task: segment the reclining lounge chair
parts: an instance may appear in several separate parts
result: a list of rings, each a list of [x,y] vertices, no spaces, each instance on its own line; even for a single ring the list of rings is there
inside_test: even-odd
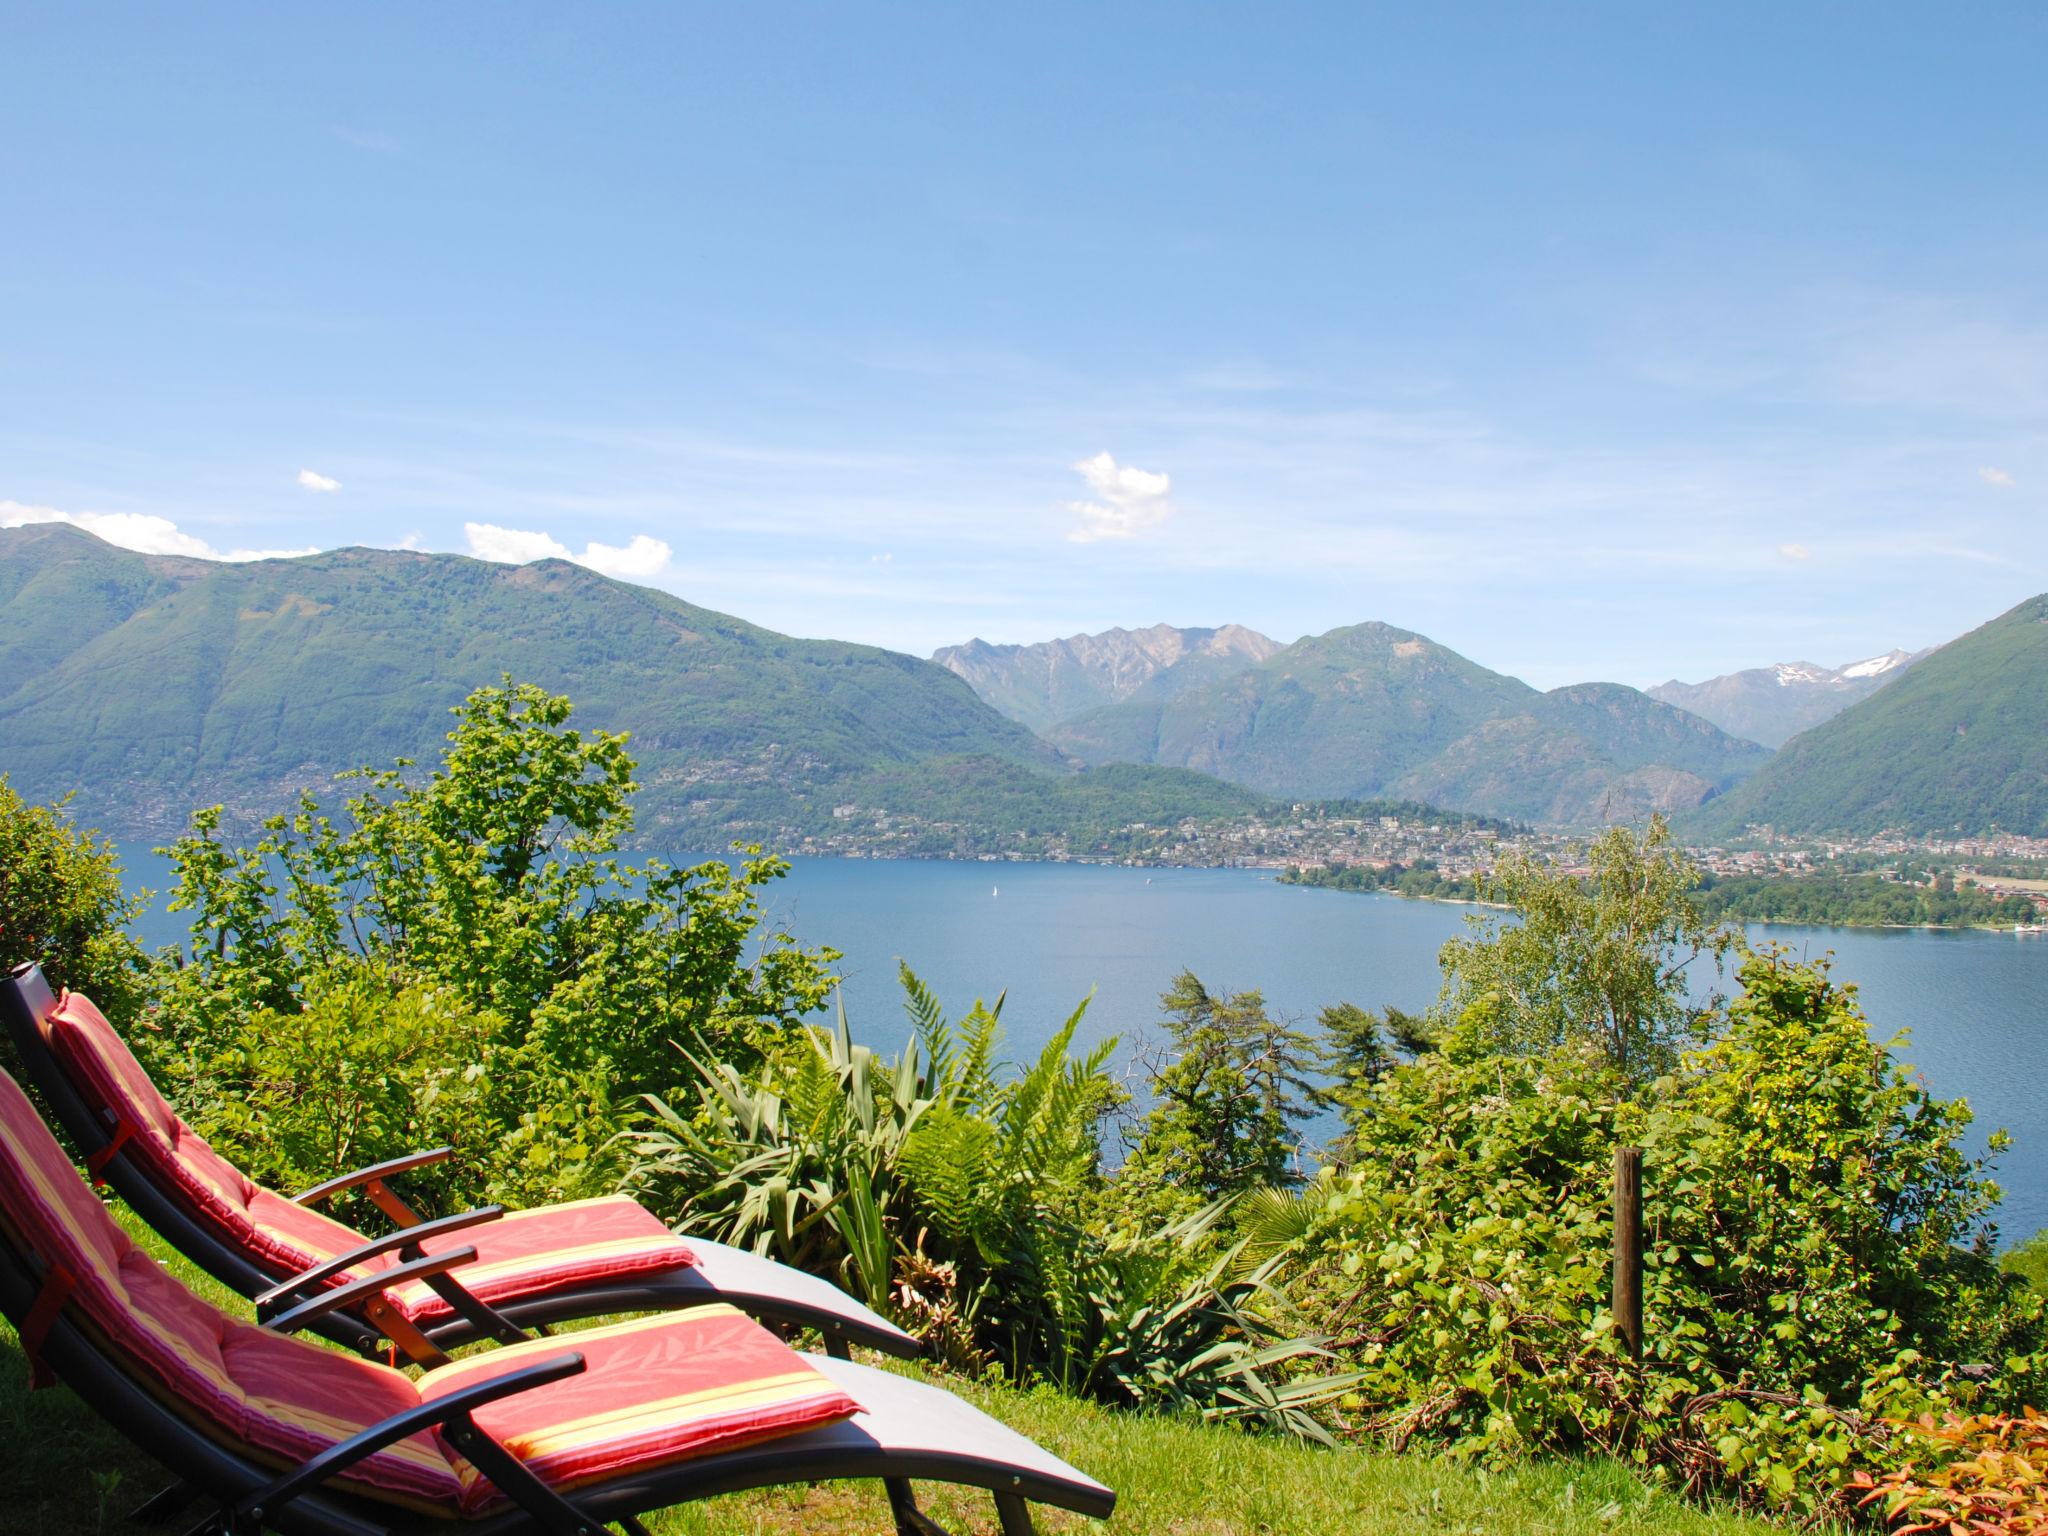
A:
[[[258,1186],[180,1121],[125,1043],[88,999],[73,992],[55,996],[32,964],[0,981],[0,1010],[24,1068],[98,1179],[104,1179],[155,1230],[217,1280],[259,1303],[259,1316],[383,1273],[392,1283],[358,1292],[351,1306],[322,1315],[316,1331],[367,1354],[395,1342],[420,1363],[439,1364],[446,1349],[483,1335],[514,1343],[529,1329],[565,1320],[723,1302],[777,1324],[819,1329],[833,1355],[856,1343],[909,1359],[922,1352],[918,1340],[824,1280],[724,1244],[676,1236],[640,1204],[622,1195],[515,1213],[494,1205],[425,1223],[389,1186],[397,1175],[449,1155],[449,1147],[420,1153],[335,1178],[290,1199]],[[376,1239],[313,1208],[330,1195],[361,1187],[398,1228]],[[458,1277],[445,1272],[400,1281],[396,1271],[408,1261],[459,1244],[474,1246],[478,1258]]]
[[[993,1491],[1004,1536],[1031,1533],[1030,1500],[1106,1517],[1114,1494],[943,1390],[835,1358],[799,1355],[733,1307],[713,1305],[485,1351],[414,1379],[397,1369],[218,1312],[137,1247],[80,1177],[17,1083],[0,1072],[0,1310],[15,1322],[38,1385],[60,1376],[99,1413],[180,1477],[136,1515],[165,1522],[199,1500],[208,1510],[188,1536],[251,1536],[263,1529],[333,1536],[392,1536],[461,1522],[483,1535],[596,1536],[608,1521],[643,1536],[637,1513],[725,1491],[843,1477],[883,1479],[901,1536],[940,1531],[914,1504],[909,1478],[945,1480]],[[458,1249],[402,1265],[413,1275],[450,1269],[474,1255]],[[297,1309],[303,1315],[342,1304],[338,1290]]]

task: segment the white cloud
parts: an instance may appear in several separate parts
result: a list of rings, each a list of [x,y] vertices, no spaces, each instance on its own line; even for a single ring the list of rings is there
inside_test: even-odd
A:
[[[674,552],[668,543],[644,534],[635,535],[624,547],[591,541],[579,555],[543,531],[514,529],[486,523],[465,522],[464,530],[471,555],[493,562],[521,564],[543,559],[561,559],[581,564],[615,578],[652,578],[668,568]]]
[[[547,558],[574,559],[571,551],[545,533],[512,529],[486,523],[465,522],[464,531],[470,553],[477,558],[489,561],[519,564]]]
[[[1798,543],[1785,543],[1778,546],[1778,553],[1783,557],[1791,560],[1802,561],[1809,559],[1812,551],[1806,546]]]
[[[1071,466],[1087,483],[1098,500],[1072,501],[1064,505],[1079,518],[1079,524],[1067,534],[1070,541],[1083,543],[1109,539],[1128,539],[1162,524],[1172,513],[1170,476],[1162,472],[1151,472],[1119,464],[1106,450]]]
[[[1986,484],[2000,488],[2012,488],[2016,483],[2012,474],[2005,470],[1987,465],[1977,471],[1978,477]]]
[[[296,483],[304,489],[319,493],[330,493],[338,491],[342,484],[336,479],[309,469],[301,469],[296,476]]]
[[[669,565],[673,553],[670,544],[644,534],[637,534],[623,548],[590,541],[578,559],[580,563],[616,578],[651,577],[658,575]]]
[[[171,520],[157,515],[134,513],[66,512],[53,508],[0,500],[0,527],[17,527],[34,523],[60,523],[78,527],[116,546],[147,554],[183,556],[216,561],[241,562],[274,558],[287,558],[319,552],[315,546],[298,549],[259,549],[237,548],[222,553],[197,537],[181,531]]]

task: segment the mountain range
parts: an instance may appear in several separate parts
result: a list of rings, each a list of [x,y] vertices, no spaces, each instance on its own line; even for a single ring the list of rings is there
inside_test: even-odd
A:
[[[2048,596],[2042,594],[1920,658],[1902,676],[1830,719],[1794,738],[1749,782],[1690,817],[1684,825],[1697,836],[1730,836],[1756,824],[1789,833],[1909,831],[1923,836],[1996,830],[2048,838]]]
[[[1768,752],[1622,685],[1594,683],[1542,693],[1410,631],[1368,622],[1284,645],[1244,628],[1118,630],[1030,646],[991,646],[979,641],[939,651],[934,658],[969,680],[987,701],[1086,763],[1137,762],[1195,769],[1270,795],[1322,797],[1394,796],[1540,822],[1595,823],[1693,807],[1755,770]]]
[[[670,841],[829,821],[833,803],[863,803],[862,777],[882,774],[908,804],[919,794],[903,771],[934,764],[978,762],[991,783],[1074,779],[1074,764],[938,666],[874,647],[790,638],[557,559],[512,567],[443,554],[361,549],[233,564],[135,554],[65,525],[37,524],[0,532],[0,763],[19,792],[41,799],[76,790],[81,812],[119,828],[174,828],[192,806],[217,801],[248,817],[267,812],[350,767],[431,756],[450,725],[449,707],[507,672],[573,698],[577,725],[630,730],[639,770],[641,834]],[[1212,805],[1226,787],[1188,777],[1164,802]]]
[[[1283,649],[1281,643],[1237,624],[1213,628],[1177,628],[1163,623],[1141,630],[1118,629],[1028,645],[992,645],[978,639],[936,651],[931,660],[964,678],[982,698],[1000,712],[1038,732],[1089,710],[1140,695],[1167,698],[1260,663]]]
[[[1830,669],[1802,661],[1739,671],[1692,685],[1673,679],[1648,690],[1649,696],[1701,716],[1731,734],[1775,748],[1871,694],[1903,673],[1921,655],[1896,649],[1885,654]]]
[[[1086,763],[1139,762],[1195,769],[1268,794],[1329,798],[1386,795],[1533,821],[1581,824],[1633,819],[1697,805],[1759,767],[1769,753],[1698,718],[1616,684],[1587,684],[1546,693],[1479,665],[1422,635],[1371,621],[1301,640],[1252,665],[1169,694],[1147,690],[1064,721],[1045,732],[1048,740]]]
[[[1796,664],[1695,684],[1694,704],[1767,736],[1785,724],[1733,712],[1762,688],[1802,710],[1865,694],[1772,753],[1691,711],[1612,682],[1537,691],[1414,632],[1367,622],[1285,644],[1243,628],[1117,630],[1028,646],[958,645],[927,661],[863,645],[794,639],[558,559],[511,567],[445,554],[359,549],[236,564],[136,554],[62,524],[0,530],[0,770],[33,799],[78,791],[80,812],[117,828],[171,829],[195,805],[218,801],[243,818],[274,810],[345,768],[433,755],[463,694],[508,673],[572,697],[579,724],[632,731],[644,841],[703,848],[735,835],[786,844],[854,817],[921,825],[927,851],[1020,847],[1016,840],[1246,815],[1298,800],[1393,798],[1493,816],[1579,827],[1669,811],[1703,837],[1766,822],[1785,831],[2048,829],[2048,598],[2038,599],[1922,658],[1892,654],[1832,671]]]

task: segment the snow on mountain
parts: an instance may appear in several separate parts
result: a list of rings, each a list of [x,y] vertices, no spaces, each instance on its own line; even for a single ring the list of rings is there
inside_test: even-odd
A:
[[[1898,649],[1832,669],[1805,661],[1786,662],[1725,675],[1694,684],[1672,680],[1648,691],[1651,697],[1698,715],[1730,733],[1774,748],[1867,696],[1919,658],[1915,655]]]
[[[1915,658],[1903,650],[1896,649],[1883,655],[1847,665],[1839,669],[1839,676],[1846,678],[1863,678],[1876,676],[1893,671],[1906,665]]]

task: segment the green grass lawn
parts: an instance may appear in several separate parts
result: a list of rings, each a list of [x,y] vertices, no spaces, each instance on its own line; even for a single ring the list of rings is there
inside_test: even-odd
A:
[[[1326,1450],[1173,1420],[1111,1412],[1046,1390],[1021,1391],[947,1378],[945,1385],[1120,1492],[1118,1512],[1104,1525],[1054,1511],[1040,1511],[1043,1532],[1103,1531],[1104,1536],[1212,1536],[1414,1532],[1442,1536],[1600,1536],[1630,1532],[1693,1536],[1760,1536],[1778,1529],[1750,1517],[1694,1507],[1648,1487],[1613,1463],[1551,1463],[1496,1475],[1423,1457]],[[125,1519],[126,1512],[169,1480],[168,1475],[101,1423],[64,1386],[29,1394],[26,1365],[13,1331],[0,1321],[0,1527],[17,1536],[138,1536],[146,1529]],[[837,1484],[728,1497],[667,1512],[647,1521],[662,1536],[831,1536],[890,1531],[886,1503],[871,1485]],[[995,1532],[992,1507],[984,1494],[920,1485],[924,1508],[958,1536]],[[225,1306],[245,1306],[174,1258],[175,1272]],[[122,1211],[124,1222],[160,1257],[166,1251]]]

